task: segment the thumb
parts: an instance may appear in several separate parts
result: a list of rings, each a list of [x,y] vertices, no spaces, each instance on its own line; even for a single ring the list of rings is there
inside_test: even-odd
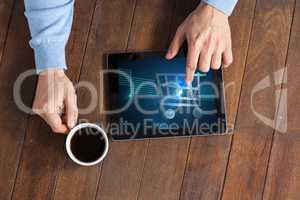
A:
[[[174,58],[177,54],[181,46],[184,41],[184,33],[181,28],[178,28],[174,37],[169,47],[169,49],[165,57],[167,58],[165,59],[170,59]]]
[[[55,113],[47,113],[43,115],[42,116],[42,117],[47,123],[51,128],[53,132],[58,133],[66,133],[68,129],[67,129],[66,125],[64,125],[61,118],[59,114]]]

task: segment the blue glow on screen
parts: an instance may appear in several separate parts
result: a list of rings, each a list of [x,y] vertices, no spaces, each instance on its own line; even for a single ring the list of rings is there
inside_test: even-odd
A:
[[[196,119],[202,122],[214,123],[219,117],[218,113],[209,115],[203,114],[203,110],[213,110],[217,107],[215,91],[209,84],[203,85],[200,83],[204,82],[213,83],[211,72],[206,73],[196,72],[192,84],[188,87],[185,82],[185,67],[186,59],[184,55],[180,55],[171,60],[166,60],[161,55],[148,57],[144,59],[120,61],[117,65],[118,69],[126,73],[132,78],[134,87],[130,89],[128,82],[124,77],[119,76],[118,81],[119,92],[118,107],[121,107],[127,103],[129,99],[134,98],[136,95],[152,95],[155,98],[149,99],[140,99],[139,101],[142,108],[148,110],[160,108],[163,98],[169,95],[172,97],[163,103],[166,107],[167,113],[159,112],[150,116],[146,116],[139,112],[133,103],[127,110],[120,113],[120,117],[124,118],[130,122],[137,123],[145,118],[150,117],[155,121],[159,123],[167,123],[175,122],[182,125],[183,118],[192,121]],[[190,109],[189,112],[174,113],[179,106],[185,109]],[[149,83],[143,87],[140,86],[145,82]],[[208,96],[207,98],[203,98],[200,96]],[[140,89],[138,94],[137,93],[137,88]],[[209,94],[214,97],[209,98]]]

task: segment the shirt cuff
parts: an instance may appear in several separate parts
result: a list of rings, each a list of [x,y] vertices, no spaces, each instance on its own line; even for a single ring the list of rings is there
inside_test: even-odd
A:
[[[45,70],[52,69],[67,69],[66,65],[65,52],[65,45],[63,44],[50,44],[44,45],[43,44],[33,47],[34,51],[34,53],[36,68],[37,73],[39,73]]]
[[[230,16],[231,15],[236,4],[238,0],[203,0],[201,1],[213,7],[222,12],[228,16]]]

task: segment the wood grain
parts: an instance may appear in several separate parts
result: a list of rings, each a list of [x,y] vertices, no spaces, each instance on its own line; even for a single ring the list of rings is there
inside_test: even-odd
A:
[[[147,153],[146,158],[138,199],[179,199],[182,182],[185,169],[185,166],[188,153],[188,149],[190,138],[169,138],[171,139],[163,138],[165,139],[150,140]],[[175,3],[175,11],[173,11],[171,27],[171,30],[169,34],[169,40],[170,42],[175,33],[177,28],[194,8],[199,4],[199,1],[185,1],[177,0]],[[167,48],[170,43],[166,43],[167,40],[163,41],[166,45]]]
[[[119,142],[113,141],[111,146],[111,151],[105,161],[104,161],[97,199],[129,199],[129,200],[137,198],[144,166],[144,162],[149,140],[144,140],[142,141],[121,141]],[[132,23],[132,29],[130,35],[128,46],[128,50],[161,50],[166,47],[170,29],[172,15],[175,1],[161,0],[138,0],[136,5],[134,19]]]
[[[19,74],[34,66],[32,57],[32,53],[27,43],[29,36],[23,11],[24,9],[21,0],[16,3],[10,22],[9,30],[7,30],[12,7],[13,1],[1,1],[0,6],[0,58],[2,54],[0,70],[0,88],[1,92],[0,99],[0,107],[1,111],[0,122],[0,172],[0,199],[10,199],[13,189],[18,165],[26,128],[28,115],[19,110],[14,101],[13,94],[13,88]],[[34,84],[33,86],[34,80],[30,79],[26,79],[25,83],[22,86],[22,100],[29,106],[32,99]]]
[[[170,139],[165,139],[151,140],[149,144],[146,161],[144,168],[143,177],[142,181],[139,195],[139,199],[164,199],[168,200],[175,199],[179,199],[182,182],[184,174],[185,167],[188,150],[189,138],[183,138],[179,139],[175,138]]]
[[[181,193],[181,199],[217,199],[221,197],[223,182],[225,175],[231,142],[231,135],[220,136],[196,137],[192,139],[184,180]],[[226,113],[229,127],[233,127],[237,110],[245,66],[247,53],[254,13],[255,1],[249,0],[239,2],[233,14],[230,18],[230,22],[231,26],[234,58],[234,62],[229,68],[224,71],[224,79],[226,99]]]
[[[280,108],[277,117],[277,129],[275,134],[268,171],[266,185],[264,195],[264,199],[284,199],[295,200],[300,198],[299,190],[300,184],[300,140],[299,134],[300,130],[299,126],[300,116],[299,114],[300,110],[299,104],[300,98],[298,92],[300,88],[300,81],[299,77],[300,73],[299,45],[300,43],[300,3],[296,2],[295,12],[292,27],[292,31],[289,46],[286,70],[285,73],[287,77],[287,82],[283,85],[283,89],[281,93]],[[287,128],[285,133],[283,128]]]
[[[240,0],[230,20],[232,31],[234,62],[232,66],[225,70],[226,100],[227,117],[230,124],[236,124],[235,135],[187,138],[181,138],[135,141],[112,141],[109,153],[102,166],[88,168],[78,167],[69,160],[64,149],[65,135],[54,135],[48,127],[39,117],[29,116],[18,109],[13,100],[13,85],[19,74],[34,67],[33,55],[28,43],[30,37],[24,14],[23,0],[1,0],[0,8],[0,110],[0,199],[95,199],[174,199],[291,199],[299,199],[300,171],[299,102],[299,85],[300,3],[295,0],[256,0]],[[92,82],[100,96],[96,110],[79,118],[95,122],[105,122],[105,117],[102,113],[102,107],[105,103],[103,92],[104,85],[100,84],[99,70],[105,67],[103,55],[109,51],[126,50],[160,50],[167,47],[177,27],[198,2],[197,0],[151,0],[88,0],[76,1],[74,23],[67,49],[68,75],[75,84],[79,80]],[[268,86],[254,95],[254,108],[263,115],[275,121],[270,123],[278,128],[274,133],[274,128],[266,125],[254,114],[250,106],[253,89],[264,77],[270,77],[266,81]],[[35,87],[35,77],[30,77],[22,87],[22,96],[27,105],[31,104]],[[78,89],[79,107],[87,106],[91,98],[87,91]]]
[[[273,1],[257,0],[255,17],[247,60],[242,90],[238,111],[236,131],[234,135],[223,195],[223,199],[261,199],[263,190],[273,133],[272,122],[269,127],[257,117],[257,112],[271,119],[274,119],[278,103],[276,100],[276,92],[280,91],[280,86],[283,76],[282,69],[285,63],[294,1]],[[253,102],[251,102],[251,95],[253,95]],[[262,80],[266,80],[266,82],[259,82]],[[279,86],[279,91],[276,85]]]
[[[4,48],[5,46],[5,42],[7,38],[7,34],[9,25],[10,19],[12,13],[13,5],[15,1],[8,0],[4,0],[0,2],[0,61],[1,63]]]
[[[62,165],[65,153],[64,146],[65,135],[53,134],[49,128],[39,117],[34,116],[30,118],[28,126],[27,133],[17,177],[13,197],[13,199],[48,199],[53,198],[53,192],[56,186],[56,178]],[[90,22],[92,16],[91,13],[86,11],[88,9],[93,9],[95,1],[93,0],[87,1],[79,1],[75,5],[75,13],[73,29],[67,50],[69,70],[69,77],[72,81],[76,81],[79,75],[81,65],[89,30]],[[28,43],[27,38],[24,42]]]
[[[110,51],[114,51],[127,48],[126,47],[135,4],[135,0],[125,0],[121,1],[116,0],[112,1],[99,1],[96,6],[91,29],[89,36],[87,49],[84,60],[80,81],[87,81],[93,84],[97,90],[97,95],[103,95],[103,85],[99,85],[100,81],[100,70],[106,68],[106,64],[104,61],[105,54]],[[55,199],[80,199],[94,199],[96,195],[98,182],[100,174],[101,164],[93,167],[80,167],[75,164],[68,158],[67,158],[58,178],[55,196]],[[103,119],[100,114],[100,106],[96,106],[98,107],[90,113],[85,115],[81,115],[80,120],[84,119],[96,123],[102,122]],[[78,103],[80,108],[87,106],[90,102],[90,96],[87,90],[78,90]],[[99,101],[98,105],[103,104],[103,102]],[[74,188],[78,188],[75,191]],[[66,192],[69,194],[66,196]]]

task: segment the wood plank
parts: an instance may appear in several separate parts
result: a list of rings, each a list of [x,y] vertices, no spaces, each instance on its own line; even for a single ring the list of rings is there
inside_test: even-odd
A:
[[[4,48],[6,39],[7,37],[8,28],[10,20],[10,18],[12,13],[13,5],[15,1],[8,0],[4,0],[0,2],[0,61],[1,63]]]
[[[0,108],[2,112],[0,119],[1,123],[0,124],[0,162],[0,199],[11,199],[16,174],[23,142],[28,115],[19,110],[14,101],[13,94],[13,88],[15,81],[20,73],[25,71],[33,66],[31,51],[27,44],[29,33],[27,29],[26,22],[23,13],[23,1],[19,0],[12,12],[14,1],[1,1],[0,6],[0,58],[1,62],[0,71],[0,87],[1,91],[0,100]],[[22,88],[22,95],[23,101],[27,104],[31,101],[34,81],[31,79],[26,81]],[[9,31],[8,28],[9,18],[12,13],[9,28]]]
[[[138,196],[141,178],[143,171],[144,161],[148,145],[148,140],[143,140],[141,141],[113,141],[108,156],[104,162],[99,187],[99,191],[97,197],[97,199],[136,199]],[[134,19],[128,45],[128,49],[133,50],[161,50],[166,48],[167,43],[170,30],[171,20],[173,10],[175,1],[161,0],[138,0],[134,15]]]
[[[268,173],[264,195],[264,199],[284,199],[295,200],[300,198],[299,190],[300,186],[299,176],[300,174],[300,138],[299,136],[300,128],[299,124],[300,118],[299,114],[300,110],[299,104],[300,98],[299,94],[300,84],[300,78],[299,80],[300,70],[299,48],[300,40],[300,2],[296,1],[295,13],[293,21],[291,37],[289,45],[287,64],[286,70],[287,80],[286,84],[283,86],[284,90],[282,90],[279,112],[277,119],[277,126],[278,128],[275,134],[268,171]],[[278,130],[284,130],[287,124],[287,132],[281,132]]]
[[[187,138],[176,139],[175,137],[171,139],[164,139],[154,140],[150,141],[148,149],[146,161],[144,169],[142,181],[138,199],[164,199],[168,200],[175,199],[179,199],[181,186],[184,174],[185,167],[188,151],[189,139]]]
[[[145,162],[139,194],[138,199],[179,199],[182,182],[184,174],[186,161],[188,153],[188,149],[190,138],[163,138],[165,139],[150,140]],[[175,3],[175,11],[173,12],[172,19],[171,30],[169,34],[169,40],[170,42],[175,33],[177,28],[194,8],[199,4],[199,1],[185,1],[177,0]],[[166,47],[168,47],[169,43],[166,43]]]
[[[255,18],[247,61],[241,96],[238,111],[236,131],[234,135],[223,195],[223,199],[261,199],[262,196],[271,144],[274,130],[259,119],[251,106],[252,102],[256,112],[274,120],[278,103],[276,100],[276,92],[283,76],[283,70],[281,70],[284,66],[288,44],[294,1],[273,0],[275,1],[257,0]],[[262,87],[264,90],[260,90],[256,91],[257,87]],[[266,80],[266,86],[265,83],[260,80]],[[253,94],[253,102],[250,101]]]
[[[36,115],[30,118],[20,164],[14,192],[13,199],[48,199],[53,198],[53,191],[56,185],[56,178],[62,164],[65,153],[64,148],[64,144],[65,136],[52,133],[48,126],[39,118]],[[96,0],[89,0],[87,1],[78,1],[75,5],[75,14],[73,28],[70,40],[69,41],[67,51],[69,68],[68,73],[71,80],[76,81],[78,77],[88,35],[92,13],[86,11],[93,9]],[[28,39],[23,42],[28,42]]]
[[[192,139],[184,180],[181,193],[181,199],[197,199],[201,198],[206,199],[215,199],[220,198],[226,169],[232,136],[230,135],[220,136],[196,137]],[[230,18],[230,22],[232,33],[232,37],[234,58],[234,62],[228,69],[224,70],[224,76],[226,100],[227,119],[230,127],[234,126],[237,110],[246,60],[246,55],[247,53],[254,13],[255,1],[249,0],[245,0],[238,3],[233,14]]]
[[[296,1],[294,18],[293,19],[293,23],[290,42],[289,43],[289,48],[286,67],[285,72],[287,80],[283,86],[284,90],[286,87],[288,93],[287,102],[288,105],[285,104],[285,99],[282,98],[279,110],[282,112],[278,116],[278,122],[277,129],[282,130],[285,122],[287,123],[287,132],[294,135],[298,133],[300,129],[299,124],[299,113],[296,111],[299,111],[299,96],[297,92],[299,88],[299,78],[296,77],[299,75],[299,55],[300,33],[300,2]],[[287,116],[285,119],[283,115],[287,111]]]
[[[91,31],[89,36],[87,50],[84,59],[82,73],[80,77],[80,81],[87,81],[93,84],[97,88],[98,96],[103,94],[103,85],[99,85],[100,81],[100,70],[106,68],[106,64],[103,59],[105,54],[110,51],[114,51],[126,48],[134,10],[135,0],[123,0],[121,1],[115,0],[113,1],[99,1],[96,6],[93,19]],[[64,166],[61,171],[58,180],[54,199],[73,199],[94,199],[97,191],[97,186],[100,176],[101,165],[90,167],[80,167],[75,164],[68,158],[66,158]],[[79,119],[84,119],[93,122],[102,122],[103,118],[99,113],[101,108],[98,105],[95,110],[86,115],[81,115]],[[78,90],[78,99],[79,107],[86,107],[90,101],[89,95],[87,90]],[[99,105],[104,104],[99,98]],[[74,188],[78,188],[75,191]]]

